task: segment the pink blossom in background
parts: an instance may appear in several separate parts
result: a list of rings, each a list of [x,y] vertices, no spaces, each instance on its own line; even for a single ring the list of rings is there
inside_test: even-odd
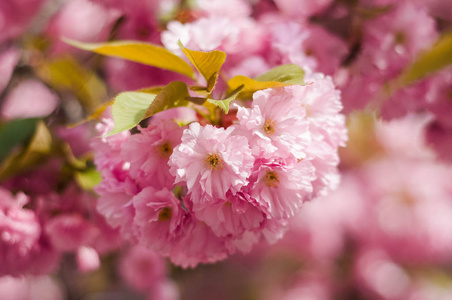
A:
[[[166,281],[162,281],[155,285],[148,294],[148,298],[147,299],[151,300],[155,299],[170,300],[176,300],[180,299],[180,293],[178,289],[177,284],[172,281],[168,280]]]
[[[58,98],[56,94],[38,80],[31,79],[21,82],[9,92],[5,99],[1,109],[1,113],[2,117],[7,119],[43,117],[47,116],[57,108],[58,102]]]
[[[393,160],[389,159],[376,162],[368,167],[365,174],[370,185],[367,190],[371,193],[370,208],[375,214],[364,235],[382,247],[386,248],[393,256],[402,261],[421,262],[425,261],[430,262],[446,261],[451,258],[452,240],[448,233],[452,228],[452,208],[450,182],[452,178],[451,169],[446,166],[427,161],[414,163],[410,161]]]
[[[56,129],[56,135],[67,143],[69,144],[71,150],[75,157],[79,157],[86,154],[92,150],[90,143],[90,138],[92,135],[90,128],[87,124],[82,124],[82,125],[75,127],[70,128],[66,127],[60,127]]]
[[[65,293],[60,283],[52,277],[23,277],[17,278],[6,276],[0,278],[0,300],[38,300],[42,299],[55,300],[61,300],[65,299]]]
[[[366,23],[364,29],[367,33],[363,42],[362,64],[371,64],[385,76],[391,77],[398,72],[421,51],[429,48],[437,38],[437,32],[435,28],[434,20],[429,16],[423,8],[412,4],[408,2],[402,3],[393,7],[392,11]]]
[[[76,258],[78,267],[80,272],[84,273],[89,272],[96,270],[100,267],[100,260],[99,255],[96,250],[90,247],[82,246],[77,249]]]
[[[438,37],[438,33],[433,20],[422,7],[409,2],[401,2],[393,6],[389,12],[364,23],[364,32],[362,48],[354,63],[348,70],[349,74],[340,79],[340,84],[343,94],[344,109],[347,113],[354,109],[362,109],[368,103],[381,97],[385,82],[394,78],[423,51],[431,47]],[[389,101],[383,105],[383,117],[391,119],[401,117],[409,111],[416,111],[426,106],[425,100],[426,84],[422,83],[402,89]]]
[[[427,138],[428,143],[435,151],[439,158],[452,163],[452,153],[450,150],[452,146],[452,129],[446,128],[436,123],[432,123],[429,127],[426,134],[427,135],[426,140]]]
[[[21,1],[0,1],[0,43],[3,43],[9,39],[14,39],[25,31],[27,27],[33,19],[34,16],[39,12],[41,7],[45,0],[25,0]]]
[[[304,276],[300,276],[300,278],[294,279],[295,283],[292,283],[292,285],[286,289],[271,293],[271,297],[265,298],[266,299],[279,299],[288,300],[309,299],[327,300],[332,298],[332,289],[329,282],[327,278],[322,278],[322,276],[308,274]]]
[[[214,16],[226,16],[230,18],[242,19],[250,16],[252,12],[250,3],[248,1],[240,0],[234,0],[226,2],[219,0],[196,0],[197,8],[202,11],[206,14]]]
[[[322,72],[331,76],[338,69],[341,61],[346,55],[347,51],[346,46],[343,41],[333,35],[321,27],[301,22],[288,21],[279,15],[271,14],[261,16],[260,21],[261,26],[265,27],[269,32],[268,40],[269,48],[267,52],[263,54],[267,60],[276,65],[291,63],[296,64],[303,68],[307,73],[314,72]]]
[[[26,191],[27,193],[40,195],[47,194],[51,193],[55,187],[55,184],[59,175],[58,174],[62,167],[62,162],[54,158],[55,159],[50,159],[42,163],[40,168],[29,170],[20,174],[20,176],[10,178],[4,181],[2,185],[6,188],[12,190],[19,190]]]
[[[7,190],[2,188],[0,191],[1,195],[0,212],[0,225],[1,229],[0,252],[0,258],[2,267],[0,270],[1,275],[6,275],[19,276],[23,274],[39,275],[48,273],[54,270],[58,261],[58,255],[51,246],[46,236],[42,233],[42,229],[38,219],[34,211],[22,208],[28,202],[28,198],[23,194],[19,194],[15,197]]]
[[[64,5],[53,18],[48,25],[46,32],[47,36],[53,40],[52,50],[52,54],[55,55],[76,51],[80,53],[82,52],[60,40],[62,37],[83,42],[100,42],[105,41],[108,37],[109,32],[115,20],[119,17],[119,13],[113,10],[109,10],[88,0],[69,0]]]
[[[97,235],[96,228],[83,219],[82,216],[74,214],[65,214],[53,218],[48,221],[45,228],[46,232],[49,236],[53,246],[60,251],[74,251],[81,245],[87,245],[91,243]]]
[[[41,232],[41,227],[37,218],[34,212],[21,208],[29,201],[23,193],[13,197],[8,190],[1,189],[1,227],[1,245],[2,275],[17,275],[17,266],[19,262],[27,260],[34,247],[38,242]],[[27,263],[20,263],[25,268]]]
[[[452,118],[450,117],[452,113],[452,103],[451,99],[452,85],[452,69],[449,67],[439,73],[428,81],[429,85],[428,91],[426,95],[426,99],[428,103],[428,109],[434,114],[437,121],[442,126],[449,129],[452,128]]]
[[[309,17],[313,15],[318,14],[325,10],[333,1],[331,0],[307,1],[305,0],[296,2],[289,0],[276,0],[275,2],[278,8],[284,14],[291,17],[301,19]]]
[[[125,253],[121,259],[119,270],[121,277],[123,277],[126,283],[136,289],[141,290],[147,290],[152,289],[154,285],[156,285],[165,278],[166,272],[166,267],[164,259],[154,252],[142,246],[134,246]]]
[[[19,60],[20,56],[20,52],[17,48],[11,47],[0,51],[0,94],[2,93],[8,84],[15,67]]]
[[[410,276],[402,267],[392,260],[382,251],[375,249],[369,249],[359,254],[355,272],[356,280],[360,282],[360,286],[368,297],[388,299],[407,299],[408,296],[412,288],[412,284]]]
[[[301,255],[314,259],[321,263],[332,261],[338,257],[345,251],[346,243],[346,237],[352,229],[366,223],[366,206],[362,198],[363,189],[359,176],[352,173],[343,173],[340,185],[326,196],[320,197],[314,201],[305,203],[302,208],[290,222],[289,229],[286,235],[280,244],[292,247]]]
[[[404,118],[392,120],[391,122],[377,121],[375,128],[376,137],[385,154],[394,158],[405,159],[433,159],[435,155],[431,148],[427,145],[426,134],[427,127],[433,117],[429,114],[407,114]]]
[[[157,14],[160,10],[171,11],[175,1],[157,1],[153,0],[137,1],[132,2],[121,0],[102,0],[97,2],[104,5],[108,8],[116,8],[117,18],[122,17],[121,25],[116,29],[115,34],[117,39],[128,40],[139,40],[159,44],[160,38],[160,32],[158,20],[156,18]],[[114,91],[119,92],[139,89],[159,85],[165,85],[174,80],[187,81],[187,78],[179,74],[165,70],[115,58],[106,57],[104,67],[106,80],[108,84]]]

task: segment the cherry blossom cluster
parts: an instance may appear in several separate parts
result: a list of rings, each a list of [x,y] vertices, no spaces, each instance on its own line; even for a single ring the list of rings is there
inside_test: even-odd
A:
[[[184,266],[194,266],[200,262],[211,262],[222,259],[238,250],[249,251],[253,245],[263,237],[272,242],[281,236],[286,223],[299,209],[304,202],[326,192],[338,183],[337,165],[338,161],[337,148],[345,144],[346,134],[339,94],[329,77],[317,74],[304,86],[296,85],[259,91],[253,95],[253,100],[249,106],[237,106],[236,120],[227,128],[201,124],[195,120],[181,128],[166,112],[167,118],[158,116],[137,134],[123,133],[95,141],[96,163],[103,176],[103,181],[96,189],[100,196],[98,208],[112,226],[119,227],[124,236],[169,257],[174,263]],[[107,119],[100,127],[102,134],[112,125]]]
[[[411,65],[442,42],[447,55],[451,50],[452,4],[445,0],[133,0],[0,0],[0,299],[39,299],[90,298],[93,290],[99,291],[100,298],[135,297],[136,291],[149,299],[175,300],[181,295],[188,299],[205,299],[221,293],[225,298],[292,299],[452,299],[452,165],[452,71],[449,57],[437,50],[423,69],[430,70],[415,80],[404,81]],[[214,89],[203,89],[208,79],[197,73],[193,77],[113,57],[98,57],[63,42],[62,37],[91,44],[130,39],[159,45],[189,63],[183,48],[205,52],[219,50],[227,54]],[[155,90],[177,80],[188,87],[187,105],[156,113],[135,128],[112,135],[107,135],[116,125],[107,111],[98,121],[67,129],[94,113],[119,92]],[[304,70],[304,83],[258,90],[247,98],[241,94],[230,104],[229,111],[195,101],[227,98],[230,91],[229,80],[238,74],[259,80],[258,76],[287,63]],[[228,257],[228,261],[187,271],[202,263],[215,263]],[[167,269],[166,256],[175,266]],[[291,78],[283,73],[276,81]]]

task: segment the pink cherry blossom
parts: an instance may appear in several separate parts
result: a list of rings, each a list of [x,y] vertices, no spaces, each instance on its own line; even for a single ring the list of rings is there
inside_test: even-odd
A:
[[[20,57],[20,53],[18,49],[13,47],[11,47],[4,50],[0,51],[0,92],[1,94],[6,87],[11,78],[11,76],[16,65],[17,64]]]
[[[177,245],[169,255],[169,259],[175,264],[184,267],[182,268],[194,267],[200,263],[212,263],[226,258],[229,252],[226,246],[224,238],[217,237],[205,223],[190,217],[188,220],[184,234]]]
[[[264,213],[257,207],[252,202],[250,198],[246,193],[240,192],[233,196],[232,193],[228,192],[224,199],[219,199],[215,202],[202,204],[194,203],[193,209],[196,217],[211,227],[214,233],[218,236],[222,236],[231,235],[235,237],[239,236],[248,230],[253,231],[257,230],[260,228],[266,217]]]
[[[165,280],[166,268],[164,259],[156,253],[142,246],[135,246],[127,250],[121,259],[119,266],[119,271],[121,276],[128,285],[140,291],[150,290],[161,281]]]
[[[88,42],[98,42],[105,41],[108,37],[109,32],[112,25],[119,16],[117,11],[106,9],[102,6],[94,3],[88,0],[71,0],[66,2],[63,6],[48,24],[47,32],[47,36],[53,39],[52,52],[55,55],[71,51],[80,51],[60,40],[63,37],[79,41]],[[78,24],[78,26],[73,26],[73,24]]]
[[[176,178],[175,183],[185,183],[194,203],[212,202],[213,199],[223,199],[229,190],[234,194],[239,191],[242,186],[246,185],[253,165],[254,159],[249,148],[247,139],[242,136],[233,135],[234,127],[230,127],[226,129],[213,127],[212,125],[208,125],[201,127],[199,123],[191,123],[188,129],[184,130],[181,144],[175,148],[169,162],[170,167],[170,171]]]
[[[320,13],[328,7],[332,2],[332,0],[327,0],[311,1],[305,0],[298,2],[294,2],[290,0],[276,0],[275,2],[278,8],[286,15],[296,18],[305,18]]]
[[[141,187],[152,186],[159,188],[168,187],[170,189],[174,182],[174,177],[169,173],[168,160],[173,152],[173,149],[180,143],[183,129],[178,126],[174,121],[165,120],[144,128],[140,128],[140,134],[132,135],[123,146],[121,153],[122,158],[130,164],[129,173]]]
[[[96,238],[99,233],[94,226],[85,220],[81,215],[75,214],[63,214],[53,218],[46,222],[45,230],[49,237],[54,247],[60,251],[75,251],[79,246],[91,244],[94,239]]]
[[[432,121],[432,116],[428,114],[407,114],[404,118],[392,120],[391,122],[386,122],[380,121],[376,123],[375,129],[375,133],[380,145],[387,155],[404,159],[408,158],[413,159],[431,159],[435,157],[435,155],[432,150],[427,146],[426,139],[426,131],[427,125]]]
[[[55,269],[59,256],[51,246],[47,238],[42,232],[41,226],[37,217],[34,211],[22,208],[28,201],[27,197],[23,194],[19,194],[14,198],[9,191],[2,188],[0,190],[0,197],[1,201],[0,206],[0,266],[0,275],[7,275],[18,276],[24,274],[29,274],[36,275],[49,273]]]
[[[392,74],[399,71],[403,67],[419,53],[431,46],[437,37],[437,32],[434,26],[434,21],[426,12],[423,8],[408,2],[403,2],[398,5],[389,13],[368,22],[365,25],[366,34],[363,46],[363,56],[362,62],[366,64],[371,63],[384,74]]]
[[[17,37],[25,31],[35,15],[41,10],[42,4],[46,1],[42,0],[24,0],[22,1],[4,1],[0,2],[0,20],[3,20],[0,24],[0,43],[3,43],[9,39],[13,39]]]
[[[248,108],[239,107],[237,115],[239,122],[239,128],[248,134],[249,141],[253,155],[257,157],[270,158],[274,156],[279,157],[286,158],[292,155],[298,158],[302,158],[306,157],[305,149],[311,143],[311,137],[308,123],[306,120],[306,110],[297,104],[292,89],[284,87],[285,88],[269,89],[254,93],[252,107]]]
[[[157,190],[150,186],[145,188],[133,198],[133,204],[136,211],[134,222],[137,231],[136,235],[140,243],[151,249],[166,256],[180,240],[185,233],[185,222],[186,214],[182,208],[180,200],[175,197],[172,191],[165,188],[161,190]]]
[[[449,233],[452,228],[452,208],[450,182],[452,175],[451,169],[446,166],[429,161],[418,161],[383,159],[370,164],[365,172],[371,202],[369,208],[374,214],[370,225],[364,236],[373,237],[374,241],[390,253],[400,261],[419,261],[436,262],[450,259],[452,243]]]
[[[1,113],[2,117],[9,119],[18,118],[22,118],[45,117],[54,111],[58,104],[58,100],[57,95],[38,80],[31,79],[22,82],[12,90],[10,92],[3,103]]]
[[[21,277],[17,278],[5,276],[0,278],[0,300],[38,300],[42,299],[53,300],[61,300],[66,299],[65,292],[59,281],[49,276],[31,277]]]
[[[137,184],[131,177],[129,171],[130,163],[122,159],[120,154],[123,143],[125,143],[130,135],[128,131],[108,137],[98,137],[93,139],[92,146],[95,151],[94,161],[102,176],[102,182],[94,189],[99,195],[97,206],[98,211],[105,216],[107,221],[113,228],[120,228],[122,235],[129,239],[133,239],[132,224],[135,212],[132,203],[132,198],[139,190]],[[111,119],[104,119],[104,123],[99,123],[97,127],[100,134],[105,134],[113,128],[113,123]]]
[[[358,259],[356,265],[355,276],[361,287],[369,297],[376,297],[386,299],[407,299],[409,292],[411,291],[412,285],[411,279],[408,273],[399,265],[390,259],[387,254],[380,250],[376,249],[367,249],[358,254]]]
[[[82,246],[77,249],[76,257],[78,268],[82,273],[90,272],[96,270],[100,267],[100,260],[99,255],[96,250],[90,247]]]
[[[301,206],[303,202],[311,199],[313,188],[311,183],[314,179],[314,169],[309,161],[304,160],[290,163],[280,162],[274,162],[260,165],[257,171],[253,172],[251,180],[250,193],[251,197],[255,199],[261,208],[272,218],[279,219],[292,217],[298,210]]]

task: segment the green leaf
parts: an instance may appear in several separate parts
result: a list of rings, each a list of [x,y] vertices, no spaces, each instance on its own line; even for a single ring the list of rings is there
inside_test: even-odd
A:
[[[108,56],[117,57],[136,62],[180,73],[193,79],[194,77],[194,71],[190,65],[181,58],[163,47],[153,44],[136,41],[119,41],[103,43],[84,43],[64,38],[63,41],[75,47]]]
[[[186,100],[198,105],[203,105],[207,99],[203,97],[186,97]]]
[[[197,51],[188,49],[184,47],[179,40],[179,45],[183,52],[200,73],[204,77],[207,82],[207,88],[208,92],[211,92],[215,86],[220,70],[226,58],[226,55],[223,51],[215,50],[209,52]]]
[[[452,64],[452,31],[443,35],[431,49],[427,51],[422,54],[403,72],[399,78],[399,82],[403,85],[407,85],[430,74],[431,73],[439,70],[451,64]]]
[[[14,148],[30,139],[33,135],[36,129],[39,120],[34,118],[32,119],[26,119],[14,120],[5,124],[0,127],[0,161],[3,161]]]
[[[102,178],[100,172],[93,168],[80,172],[76,172],[75,174],[75,178],[78,184],[81,188],[85,190],[92,191],[94,187],[100,183]]]
[[[152,116],[152,115],[165,110],[176,107],[184,106],[188,105],[187,97],[189,97],[188,89],[187,85],[183,82],[175,81],[170,83],[162,89],[160,93],[157,95],[145,114],[145,118]]]
[[[13,176],[40,164],[45,160],[51,152],[52,148],[52,138],[49,130],[42,120],[37,120],[35,128],[33,132],[33,136],[25,147],[23,147],[17,151],[13,151],[4,161],[0,167],[0,180]]]
[[[156,113],[175,107],[187,105],[186,97],[189,97],[188,89],[186,84],[179,81],[175,81],[164,87],[157,95],[141,92],[125,92],[118,95],[114,101],[112,108],[112,114],[114,121],[114,129],[107,134],[108,136],[133,128],[142,120]]]
[[[208,99],[207,101],[223,109],[225,112],[227,114],[229,110],[229,106],[232,101],[235,100],[238,95],[242,90],[245,87],[242,85],[240,86],[227,96],[227,98],[223,100],[218,100]]]
[[[101,105],[90,115],[86,118],[74,124],[69,125],[68,127],[71,128],[78,126],[84,123],[92,120],[99,119],[99,118],[106,109],[110,106],[114,104],[115,100],[111,100],[111,101],[105,103]],[[164,86],[156,86],[154,87],[144,88],[137,91],[137,92],[151,94],[156,95],[162,91],[163,87]]]
[[[228,81],[229,90],[235,90],[243,85],[243,88],[239,95],[241,99],[250,99],[253,93],[259,90],[270,88],[274,88],[292,85],[295,84],[303,85],[304,83],[303,79],[304,75],[304,71],[296,65],[282,65],[271,70],[253,79],[240,75],[234,77]]]
[[[114,135],[115,134],[132,128],[136,126],[144,117],[150,104],[154,101],[156,95],[146,93],[138,92],[125,92],[121,93],[116,97],[112,106],[112,114],[114,122],[114,126],[113,130],[109,132],[106,136]]]
[[[305,72],[301,68],[294,64],[285,64],[287,65],[282,65],[274,68],[263,74],[255,78],[255,80],[263,82],[274,81],[282,83],[291,84],[304,85],[304,80],[303,82]]]

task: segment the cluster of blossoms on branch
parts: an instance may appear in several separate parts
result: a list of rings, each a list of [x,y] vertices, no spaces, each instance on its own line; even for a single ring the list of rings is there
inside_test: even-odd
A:
[[[274,241],[281,237],[288,219],[292,218],[303,203],[325,193],[339,182],[337,167],[338,161],[337,147],[344,145],[346,138],[344,116],[338,113],[341,109],[339,94],[330,78],[318,74],[305,86],[290,86],[259,91],[254,94],[250,107],[237,106],[237,120],[225,127],[216,127],[210,124],[202,125],[196,120],[196,115],[185,109],[155,116],[145,128],[139,128],[139,133],[132,135],[128,132],[102,138],[93,145],[96,152],[95,161],[104,179],[96,189],[100,196],[98,208],[110,224],[118,226],[124,236],[169,257],[174,263],[184,266],[194,266],[200,262],[212,262],[222,259],[238,250],[246,252],[263,237],[270,241]],[[185,112],[185,118],[192,117],[191,124],[180,127],[172,118]],[[101,134],[111,131],[111,121],[107,120],[98,126]]]
[[[452,5],[445,0],[230,0],[20,0],[0,1],[0,299],[54,299],[100,291],[107,299],[122,298],[123,283],[151,299],[178,299],[178,288],[186,299],[203,299],[222,294],[227,298],[292,299],[451,299],[452,279],[449,266],[452,259],[452,93],[451,44]],[[214,280],[231,288],[219,289]],[[91,122],[69,129],[67,125]],[[85,50],[105,55],[96,57]]]

